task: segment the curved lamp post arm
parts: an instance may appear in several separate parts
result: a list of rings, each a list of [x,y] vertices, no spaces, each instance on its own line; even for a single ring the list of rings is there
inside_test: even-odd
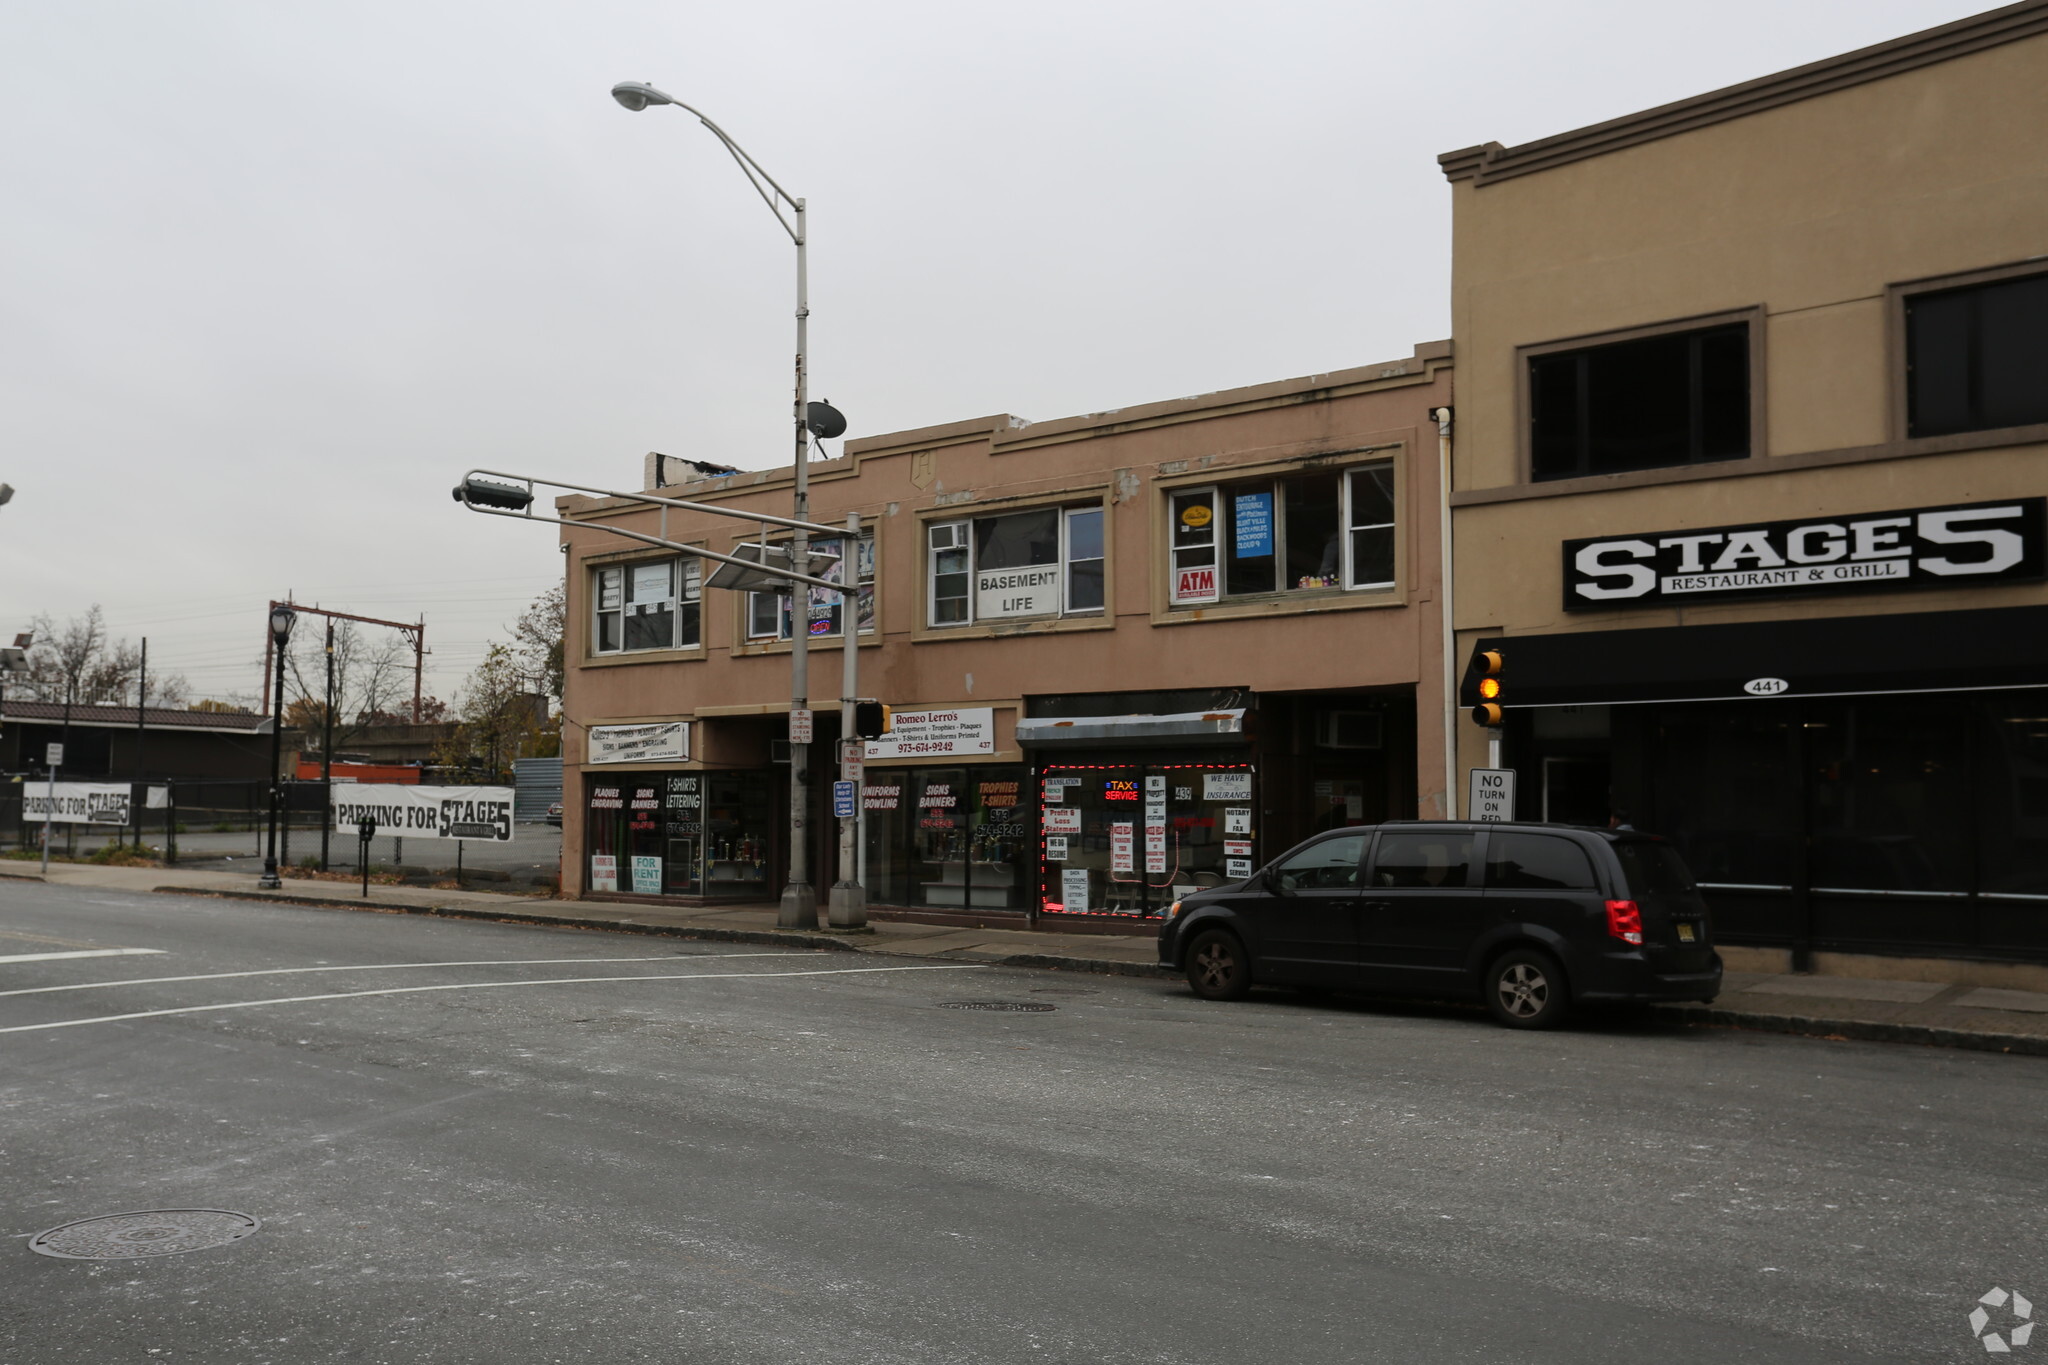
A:
[[[804,245],[802,218],[804,204],[786,191],[763,167],[714,121],[700,111],[648,84],[628,82],[613,87],[613,97],[629,109],[637,111],[651,104],[670,104],[693,115],[723,144],[794,243]],[[778,197],[798,215],[796,224],[791,223],[776,202]]]

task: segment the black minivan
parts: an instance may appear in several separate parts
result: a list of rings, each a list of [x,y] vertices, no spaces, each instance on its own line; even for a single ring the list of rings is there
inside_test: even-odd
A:
[[[1159,936],[1159,961],[1185,973],[1196,994],[1211,999],[1239,999],[1256,983],[1482,1000],[1502,1024],[1518,1028],[1555,1027],[1577,1002],[1711,1001],[1720,989],[1723,965],[1713,946],[1707,908],[1678,853],[1659,836],[1547,823],[1390,822],[1333,830],[1304,841],[1243,882],[1200,891],[1177,902]]]

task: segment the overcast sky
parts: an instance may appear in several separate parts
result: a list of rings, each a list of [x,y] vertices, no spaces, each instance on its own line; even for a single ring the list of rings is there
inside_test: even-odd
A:
[[[291,3],[5,0],[0,13],[0,477],[19,493],[0,513],[0,629],[103,604],[111,625],[207,695],[253,694],[269,597],[427,623],[431,690],[446,697],[560,566],[551,531],[463,513],[447,490],[473,464],[630,488],[649,448],[758,468],[786,460],[794,251],[713,137],[674,108],[628,114],[606,96],[616,80],[647,80],[704,109],[811,208],[813,392],[847,411],[856,437],[994,412],[1047,419],[1399,357],[1448,331],[1448,192],[1435,155],[1482,141],[1524,142],[1949,21],[1989,6],[1942,0],[1722,0],[1712,6],[1619,0],[1153,2],[660,4],[639,0]]]

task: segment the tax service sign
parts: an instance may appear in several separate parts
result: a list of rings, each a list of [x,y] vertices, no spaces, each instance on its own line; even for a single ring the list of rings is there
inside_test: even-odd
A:
[[[1957,587],[2043,579],[2048,499],[2031,498],[1566,540],[1563,544],[1564,608],[1579,611],[1747,599],[1790,594],[1830,594],[1906,588]]]

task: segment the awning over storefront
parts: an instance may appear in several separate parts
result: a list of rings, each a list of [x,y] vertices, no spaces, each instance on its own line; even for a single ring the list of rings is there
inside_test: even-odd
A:
[[[1137,744],[1166,741],[1230,743],[1244,734],[1244,709],[1231,709],[1158,715],[1148,714],[1062,718],[1026,718],[1016,721],[1016,737],[1022,746]]]
[[[1936,691],[2048,685],[2048,606],[1970,610],[1486,638],[1477,642],[1473,651],[1496,650],[1503,654],[1501,700],[1508,708],[1643,702]],[[1469,662],[1461,692],[1462,705],[1477,704],[1476,674]]]

